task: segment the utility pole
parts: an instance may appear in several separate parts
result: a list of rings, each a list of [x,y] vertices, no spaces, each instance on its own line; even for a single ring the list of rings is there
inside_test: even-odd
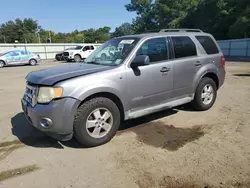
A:
[[[53,42],[51,40],[51,34],[49,30],[49,43]]]
[[[41,43],[40,35],[38,31],[37,35],[38,39],[38,43]]]

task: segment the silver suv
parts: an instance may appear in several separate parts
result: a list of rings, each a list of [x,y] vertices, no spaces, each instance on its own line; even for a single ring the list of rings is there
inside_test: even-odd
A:
[[[221,51],[213,36],[198,30],[165,30],[155,33],[151,33],[119,37],[109,40],[96,50],[82,62],[74,64],[69,64],[29,73],[26,78],[27,86],[22,102],[23,111],[32,124],[38,129],[59,140],[70,140],[74,135],[79,142],[88,147],[100,145],[110,141],[116,133],[122,121],[139,117],[166,109],[171,108],[191,102],[196,110],[209,110],[216,100],[217,91],[224,82],[225,74],[225,60]]]

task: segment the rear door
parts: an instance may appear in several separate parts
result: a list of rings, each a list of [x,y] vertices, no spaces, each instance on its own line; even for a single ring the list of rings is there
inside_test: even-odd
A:
[[[204,63],[202,59],[198,57],[197,52],[196,46],[195,44],[189,36],[172,36],[171,38],[172,42],[173,52],[174,78],[173,93],[173,97],[175,98],[179,98],[184,97],[193,93],[192,88],[195,76],[197,71],[197,67],[199,67]]]
[[[20,51],[20,63],[28,63],[29,61],[29,55],[27,51]]]

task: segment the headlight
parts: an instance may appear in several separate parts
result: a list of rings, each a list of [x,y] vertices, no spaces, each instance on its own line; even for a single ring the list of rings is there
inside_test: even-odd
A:
[[[73,52],[70,52],[69,55],[73,55]]]
[[[62,90],[63,92],[62,88],[44,87],[40,87],[39,90],[37,100],[38,103],[48,103],[52,100],[56,98],[60,98],[62,95]]]

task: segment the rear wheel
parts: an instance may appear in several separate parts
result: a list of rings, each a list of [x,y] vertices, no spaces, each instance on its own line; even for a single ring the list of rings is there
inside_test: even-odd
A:
[[[216,99],[217,95],[217,88],[215,82],[211,78],[205,77],[206,78],[202,78],[196,90],[195,97],[193,101],[192,102],[193,105],[196,110],[204,111],[210,109],[213,105]]]
[[[29,63],[32,67],[33,66],[37,64],[37,61],[35,59],[31,59],[30,61],[29,59]]]
[[[0,61],[0,68],[4,67],[5,63],[2,61]]]
[[[91,147],[100,145],[104,144],[108,142],[113,138],[117,131],[119,127],[120,123],[120,113],[118,108],[114,102],[107,98],[99,97],[90,100],[86,102],[80,106],[75,117],[74,126],[74,134],[77,140],[83,145],[87,147]]]

